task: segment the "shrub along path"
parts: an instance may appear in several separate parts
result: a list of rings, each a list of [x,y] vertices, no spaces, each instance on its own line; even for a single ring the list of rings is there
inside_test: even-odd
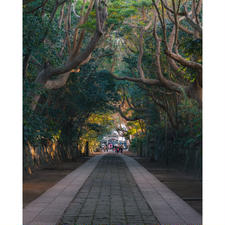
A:
[[[45,225],[100,224],[134,224],[138,225],[145,224],[183,224],[201,224],[201,216],[161,183],[152,175],[138,163],[130,157],[110,153],[94,157],[79,168],[70,174],[34,201],[29,204],[24,210],[24,225]]]

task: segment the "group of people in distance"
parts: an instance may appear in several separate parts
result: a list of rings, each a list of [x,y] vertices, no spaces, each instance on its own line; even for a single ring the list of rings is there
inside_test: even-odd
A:
[[[123,153],[123,148],[124,148],[122,144],[117,145],[109,144],[108,143],[108,147],[106,144],[103,148],[103,151],[106,152],[108,152],[109,149],[113,149],[112,150],[117,153],[120,153],[118,152]]]
[[[117,153],[120,153],[118,152],[123,153],[123,147],[120,143],[119,145],[114,147],[113,150],[114,151]]]

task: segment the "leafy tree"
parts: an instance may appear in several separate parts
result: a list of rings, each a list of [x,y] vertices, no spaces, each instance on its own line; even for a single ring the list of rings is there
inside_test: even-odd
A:
[[[152,160],[179,161],[189,167],[194,163],[197,169],[201,167],[201,114],[202,72],[202,23],[201,0],[191,1],[160,0],[156,1],[112,0],[105,1],[95,0],[25,0],[23,4],[23,43],[24,109],[24,147],[30,146],[35,147],[57,145],[58,157],[62,159],[76,158],[87,145],[92,152],[99,144],[100,139],[112,129],[116,129],[129,139],[133,150],[144,156],[149,156]],[[127,129],[121,128],[115,118],[118,112],[121,120],[125,121]],[[40,153],[46,152],[44,148]]]

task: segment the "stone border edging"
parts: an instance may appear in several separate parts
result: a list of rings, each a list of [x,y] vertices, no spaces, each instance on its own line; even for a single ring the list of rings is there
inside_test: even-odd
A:
[[[178,196],[168,188],[162,183],[153,175],[135,160],[128,156],[122,155],[122,157],[126,163],[137,184],[149,205],[152,209],[155,215],[159,221],[161,225],[202,225],[202,216]]]
[[[23,225],[56,225],[57,221],[60,219],[64,211],[73,199],[80,189],[88,177],[95,168],[100,160],[104,155],[97,155],[89,160],[79,167],[70,173],[36,199],[27,205],[23,210]]]

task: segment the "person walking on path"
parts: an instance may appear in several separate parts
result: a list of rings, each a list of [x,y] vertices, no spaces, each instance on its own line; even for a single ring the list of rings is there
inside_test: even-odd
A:
[[[120,145],[120,152],[123,153],[123,145]]]

